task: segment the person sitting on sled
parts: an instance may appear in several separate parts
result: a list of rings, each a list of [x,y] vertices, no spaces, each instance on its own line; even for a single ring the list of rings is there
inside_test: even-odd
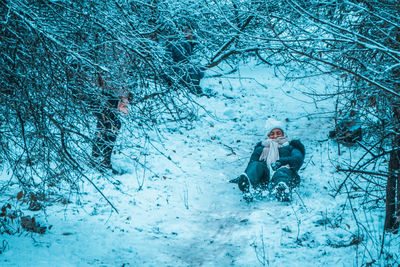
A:
[[[291,190],[300,183],[300,177],[297,173],[304,162],[305,152],[304,145],[298,140],[294,140],[290,141],[286,134],[286,130],[283,122],[271,118],[266,121],[266,132],[267,136],[265,140],[257,143],[251,156],[244,173],[229,182],[237,183],[240,190],[245,194],[250,192],[250,187],[262,190],[269,189],[276,197],[280,201],[290,201]],[[272,179],[270,177],[272,172]]]

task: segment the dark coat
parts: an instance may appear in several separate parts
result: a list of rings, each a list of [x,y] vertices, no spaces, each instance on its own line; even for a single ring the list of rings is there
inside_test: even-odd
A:
[[[193,53],[193,42],[187,41],[183,41],[185,42],[176,43],[172,43],[172,42],[168,44],[166,49],[168,54],[174,63],[188,63],[190,57]]]
[[[118,111],[119,98],[115,94],[110,91],[103,91],[102,93],[105,99],[105,103],[100,103],[99,110],[94,112],[97,119],[97,129],[95,138],[93,143],[93,147],[92,154],[93,158],[102,158],[101,163],[105,168],[111,168],[111,163],[112,151],[119,131],[121,127],[121,122],[119,118]]]
[[[193,93],[198,94],[202,93],[200,86],[200,81],[204,76],[204,71],[203,67],[193,64],[189,61],[194,51],[194,43],[190,40],[174,43],[169,43],[166,48],[167,55],[169,59],[171,67],[171,74],[165,79],[171,83],[173,80],[177,81],[190,89]]]
[[[281,165],[288,165],[297,173],[304,161],[305,153],[305,148],[303,144],[298,140],[294,140],[290,142],[288,146],[281,147],[279,150],[280,157],[281,158],[277,161],[283,164]]]

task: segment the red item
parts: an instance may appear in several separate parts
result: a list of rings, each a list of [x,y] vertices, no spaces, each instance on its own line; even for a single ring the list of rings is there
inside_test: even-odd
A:
[[[119,102],[118,107],[118,111],[119,111],[124,114],[129,114],[129,101],[127,97],[122,97]]]

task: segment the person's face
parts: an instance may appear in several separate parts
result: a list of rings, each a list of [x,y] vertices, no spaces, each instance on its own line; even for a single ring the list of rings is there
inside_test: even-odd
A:
[[[273,129],[269,134],[268,137],[271,139],[275,139],[281,137],[283,137],[283,131],[281,129],[277,128]]]

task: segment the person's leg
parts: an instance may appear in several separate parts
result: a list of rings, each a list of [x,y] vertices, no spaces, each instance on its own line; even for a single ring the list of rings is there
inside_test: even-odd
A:
[[[251,162],[250,162],[245,171],[248,177],[251,184],[254,188],[260,187],[260,186],[264,187],[268,184],[270,177],[269,169],[265,161],[253,161]]]
[[[271,180],[270,186],[272,187],[276,186],[279,182],[283,182],[287,184],[288,186],[292,188],[298,185],[299,181],[299,177],[297,173],[291,169],[290,168],[282,167],[283,168],[279,168],[274,174]]]
[[[105,144],[103,148],[103,159],[104,157],[103,163],[104,167],[108,168],[112,168],[111,160],[112,154],[113,149],[117,138],[117,136],[121,127],[121,122],[118,117],[118,115],[113,112],[111,113],[110,113],[108,117],[109,121],[106,125],[107,130],[104,138]]]
[[[104,148],[105,142],[103,136],[99,136],[97,135],[101,133],[96,133],[96,136],[93,142],[92,153],[93,160],[97,161],[102,155],[102,151]]]
[[[93,159],[97,162],[98,158],[102,157],[104,148],[106,144],[106,131],[107,131],[105,126],[106,124],[103,114],[95,114],[95,115],[97,119],[96,131],[95,136],[93,141],[92,154]]]
[[[259,161],[259,158],[262,152],[263,148],[262,146],[257,146],[252,153],[248,164],[246,168],[244,173],[238,177],[238,181],[239,189],[244,192],[248,191],[250,184],[254,187],[263,186],[268,184],[270,176],[268,167],[264,161]]]
[[[291,195],[291,190],[300,183],[300,178],[298,174],[294,171],[291,169],[283,167],[284,168],[279,168],[274,174],[271,180],[270,187],[272,193],[276,196],[278,200],[283,201],[290,201]]]
[[[113,147],[113,139],[110,135],[106,136],[105,145],[103,151],[103,156],[102,167],[110,169],[112,168],[111,159]]]
[[[189,71],[190,71],[189,76],[191,80],[191,84],[193,88],[193,93],[197,95],[202,95],[203,93],[203,91],[200,85],[200,81],[204,74],[200,69],[192,67]]]
[[[238,183],[239,189],[245,193],[249,191],[250,185],[254,188],[259,188],[264,189],[266,188],[269,181],[269,169],[266,163],[265,162],[257,161],[253,161],[248,164],[248,166],[244,173],[239,176]]]

